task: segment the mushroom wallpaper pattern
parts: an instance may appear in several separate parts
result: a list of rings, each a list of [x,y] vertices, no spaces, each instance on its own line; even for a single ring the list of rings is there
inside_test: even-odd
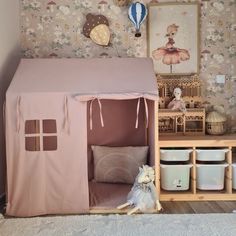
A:
[[[82,58],[97,57],[143,57],[147,55],[146,21],[141,27],[142,37],[138,38],[134,36],[135,30],[128,18],[128,6],[118,6],[117,0],[21,0],[21,41],[23,57],[30,58],[50,58],[58,57],[73,58],[78,57]],[[236,0],[199,0],[201,7],[201,14],[200,18],[201,28],[201,62],[200,75],[203,85],[202,93],[205,100],[206,101],[216,105],[223,105],[229,121],[229,128],[236,133],[236,39]],[[106,47],[95,44],[91,39],[85,37],[82,33],[84,23],[88,13],[104,15],[109,20],[110,38],[110,44]],[[226,75],[226,84],[221,84],[217,83],[216,78],[217,74],[222,74]],[[139,2],[146,4],[150,2],[169,2],[171,1],[144,0]]]

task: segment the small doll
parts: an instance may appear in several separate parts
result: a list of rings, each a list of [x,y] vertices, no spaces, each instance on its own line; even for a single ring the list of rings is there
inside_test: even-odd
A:
[[[168,105],[168,108],[172,110],[177,110],[181,111],[185,113],[186,112],[186,108],[184,100],[181,97],[182,93],[181,89],[177,87],[178,88],[175,88],[173,93],[175,97]]]
[[[127,197],[127,202],[117,207],[117,209],[121,209],[125,208],[129,206],[133,206],[134,207],[130,209],[127,214],[130,215],[137,212],[139,210],[142,212],[149,212],[156,208],[157,212],[162,210],[162,207],[159,201],[159,197],[157,193],[156,188],[154,184],[155,178],[155,169],[147,165],[143,165],[143,167],[139,167],[139,173],[136,178],[133,186]]]

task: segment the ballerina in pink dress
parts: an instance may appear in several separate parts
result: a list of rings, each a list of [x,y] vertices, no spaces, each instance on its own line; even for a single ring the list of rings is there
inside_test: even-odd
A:
[[[190,59],[190,55],[188,51],[186,49],[182,49],[175,47],[174,46],[175,42],[174,39],[173,39],[178,31],[179,26],[172,24],[167,27],[167,32],[166,36],[168,37],[168,41],[164,47],[158,48],[152,52],[152,55],[155,60],[160,60],[162,57],[162,62],[167,65],[170,65],[170,71],[172,74],[172,65],[174,64],[178,64],[182,61],[185,61]]]

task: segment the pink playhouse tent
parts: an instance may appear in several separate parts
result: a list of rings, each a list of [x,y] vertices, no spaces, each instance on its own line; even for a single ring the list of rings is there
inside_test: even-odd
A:
[[[155,165],[154,105],[157,98],[157,88],[151,59],[145,58],[113,58],[109,59],[22,59],[6,95],[6,106],[5,110],[6,122],[7,177],[7,214],[13,216],[31,216],[47,214],[58,214],[87,213],[94,209],[114,208],[125,200],[126,196],[132,185],[122,184],[97,183],[93,181],[93,167],[91,145],[122,146],[139,146],[148,144],[150,148],[149,164]]]

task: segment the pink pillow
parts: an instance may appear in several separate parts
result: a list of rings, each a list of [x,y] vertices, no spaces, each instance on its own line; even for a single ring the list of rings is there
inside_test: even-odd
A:
[[[134,147],[130,146],[126,147],[118,147],[96,146],[92,146],[93,155],[94,159],[94,179],[96,182],[119,183],[124,183],[133,184],[137,175],[139,171],[138,168],[147,163],[148,146],[138,146]]]

